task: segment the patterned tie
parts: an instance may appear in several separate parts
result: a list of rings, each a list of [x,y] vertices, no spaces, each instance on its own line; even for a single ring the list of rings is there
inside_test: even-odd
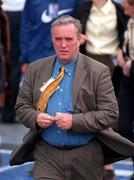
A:
[[[62,66],[60,70],[60,72],[58,76],[51,82],[41,94],[39,100],[37,104],[37,110],[43,112],[45,111],[48,101],[51,95],[55,92],[58,87],[58,86],[63,78],[64,76],[64,72],[65,70],[63,66]]]

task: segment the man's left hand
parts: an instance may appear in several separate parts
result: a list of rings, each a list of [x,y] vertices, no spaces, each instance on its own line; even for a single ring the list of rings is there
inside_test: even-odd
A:
[[[58,127],[65,130],[68,130],[72,128],[72,115],[67,113],[61,113],[57,112],[55,118],[54,119]]]

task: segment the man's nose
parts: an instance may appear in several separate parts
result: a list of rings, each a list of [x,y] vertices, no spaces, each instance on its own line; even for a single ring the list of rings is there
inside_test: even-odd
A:
[[[66,47],[67,45],[66,40],[63,39],[62,42],[62,47]]]

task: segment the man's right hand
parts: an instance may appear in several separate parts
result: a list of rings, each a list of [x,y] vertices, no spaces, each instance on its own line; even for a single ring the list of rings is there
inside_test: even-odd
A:
[[[54,117],[49,115],[45,113],[40,113],[37,115],[37,119],[36,123],[37,123],[39,127],[44,128],[46,128],[52,125],[54,121]]]

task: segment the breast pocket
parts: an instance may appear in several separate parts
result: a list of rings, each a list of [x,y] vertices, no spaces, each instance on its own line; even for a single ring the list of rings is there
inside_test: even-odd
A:
[[[78,99],[76,104],[76,108],[81,112],[86,112],[91,111],[96,109],[96,108],[95,93],[94,95],[93,91],[87,90],[87,88],[83,86],[80,90],[79,92]]]

